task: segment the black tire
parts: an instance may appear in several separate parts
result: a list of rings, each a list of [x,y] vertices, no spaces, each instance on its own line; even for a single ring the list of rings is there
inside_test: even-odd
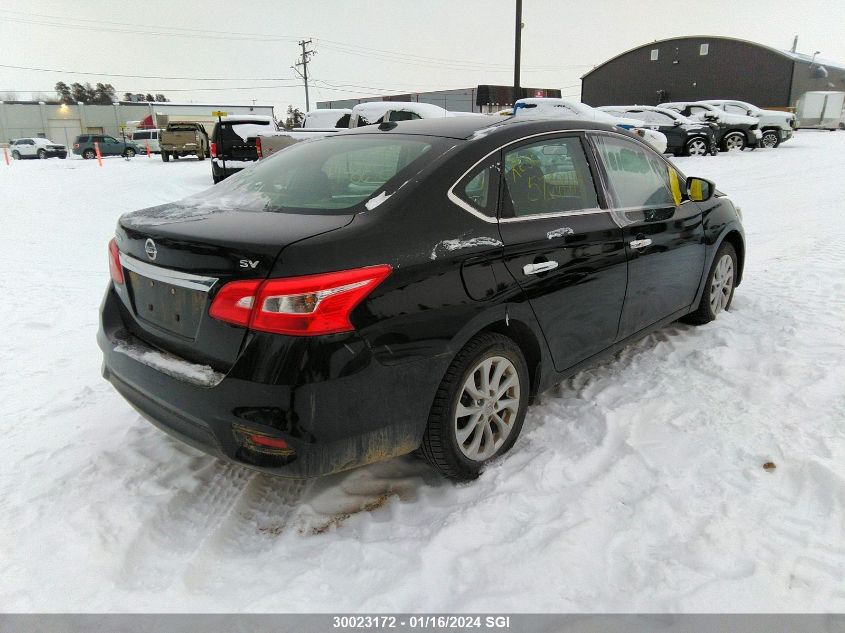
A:
[[[419,452],[433,466],[444,476],[459,480],[474,480],[481,473],[484,463],[505,453],[513,446],[522,428],[528,404],[530,386],[527,366],[521,349],[508,337],[495,333],[484,333],[473,338],[454,358],[437,390]],[[511,429],[504,442],[492,455],[480,461],[472,460],[464,454],[458,444],[456,420],[456,410],[463,392],[465,383],[483,359],[499,357],[509,360],[516,372],[519,390],[518,407]]]
[[[45,160],[47,158],[47,154],[46,150],[40,148],[37,152],[37,158],[41,160]]]
[[[703,325],[714,320],[720,310],[714,310],[711,301],[711,290],[713,286],[717,268],[723,257],[730,256],[732,264],[732,278],[730,290],[727,301],[722,309],[726,311],[730,309],[736,286],[737,264],[737,256],[733,245],[727,242],[723,242],[714,258],[713,263],[706,279],[700,302],[695,311],[684,317],[682,321],[696,325]]]
[[[780,136],[777,130],[764,130],[760,142],[760,146],[765,148],[769,148],[773,149],[778,147],[780,143]]]
[[[67,157],[67,153],[61,153],[58,155],[60,159],[66,159]]]
[[[170,153],[166,151],[162,151],[161,153],[161,157],[163,162],[169,162],[170,158]]]
[[[743,151],[747,145],[747,141],[743,132],[736,130],[729,132],[722,138],[721,149],[726,152],[731,150],[731,149]]]
[[[196,155],[197,160],[202,161],[204,161],[206,157],[204,153],[200,152],[199,151]]]
[[[122,154],[124,158],[132,158],[136,156],[136,151],[132,148],[126,148],[123,152],[123,154]]]
[[[19,152],[20,151],[14,150],[12,153],[12,158],[15,160],[21,160],[21,156]]]
[[[84,159],[92,159],[96,157],[96,152],[92,149],[87,149],[83,151],[82,155]]]
[[[684,150],[684,155],[689,156],[697,155],[702,157],[710,152],[706,139],[701,137],[697,137],[688,140],[685,145]]]
[[[180,157],[179,153],[174,151],[172,154],[172,158],[177,161]]]

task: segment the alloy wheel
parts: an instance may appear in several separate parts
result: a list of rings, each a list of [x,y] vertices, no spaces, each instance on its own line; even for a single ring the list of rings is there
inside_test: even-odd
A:
[[[775,148],[778,143],[778,139],[776,134],[772,132],[768,132],[763,135],[762,140],[762,145],[767,148]]]
[[[744,139],[741,134],[737,133],[733,133],[728,136],[725,140],[725,146],[728,151],[741,150],[745,148],[745,143]]]
[[[520,399],[520,384],[517,370],[511,361],[501,356],[492,356],[482,360],[470,373],[463,386],[456,408],[454,423],[457,443],[463,455],[474,461],[483,461],[493,456],[505,442],[513,429],[518,414]]]
[[[708,151],[708,147],[704,140],[700,139],[692,139],[688,144],[688,154],[691,156],[701,156],[705,155]]]
[[[717,314],[726,308],[730,300],[734,282],[734,266],[732,257],[728,254],[724,254],[720,259],[716,265],[710,287],[710,307],[713,314]]]

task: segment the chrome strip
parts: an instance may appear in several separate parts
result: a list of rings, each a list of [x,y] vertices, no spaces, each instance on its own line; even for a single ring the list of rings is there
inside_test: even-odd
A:
[[[145,277],[165,283],[199,291],[208,292],[217,282],[218,278],[207,277],[173,270],[149,264],[120,252],[119,257],[122,266]]]

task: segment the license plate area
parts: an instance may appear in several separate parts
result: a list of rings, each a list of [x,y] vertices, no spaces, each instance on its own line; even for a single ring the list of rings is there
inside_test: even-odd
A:
[[[169,332],[190,340],[195,339],[206,305],[207,293],[171,284],[144,276],[134,271],[127,270],[129,283],[136,316],[141,320],[152,324]]]

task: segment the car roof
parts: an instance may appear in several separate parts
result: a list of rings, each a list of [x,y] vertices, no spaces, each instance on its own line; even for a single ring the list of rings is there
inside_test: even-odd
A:
[[[468,139],[474,136],[488,136],[492,134],[507,131],[524,130],[530,133],[559,130],[592,129],[603,131],[611,131],[617,129],[613,126],[579,118],[560,118],[524,116],[503,118],[497,115],[472,117],[446,117],[395,122],[385,125],[370,125],[343,131],[333,137],[350,134],[378,134],[391,133],[420,135],[460,139]]]

